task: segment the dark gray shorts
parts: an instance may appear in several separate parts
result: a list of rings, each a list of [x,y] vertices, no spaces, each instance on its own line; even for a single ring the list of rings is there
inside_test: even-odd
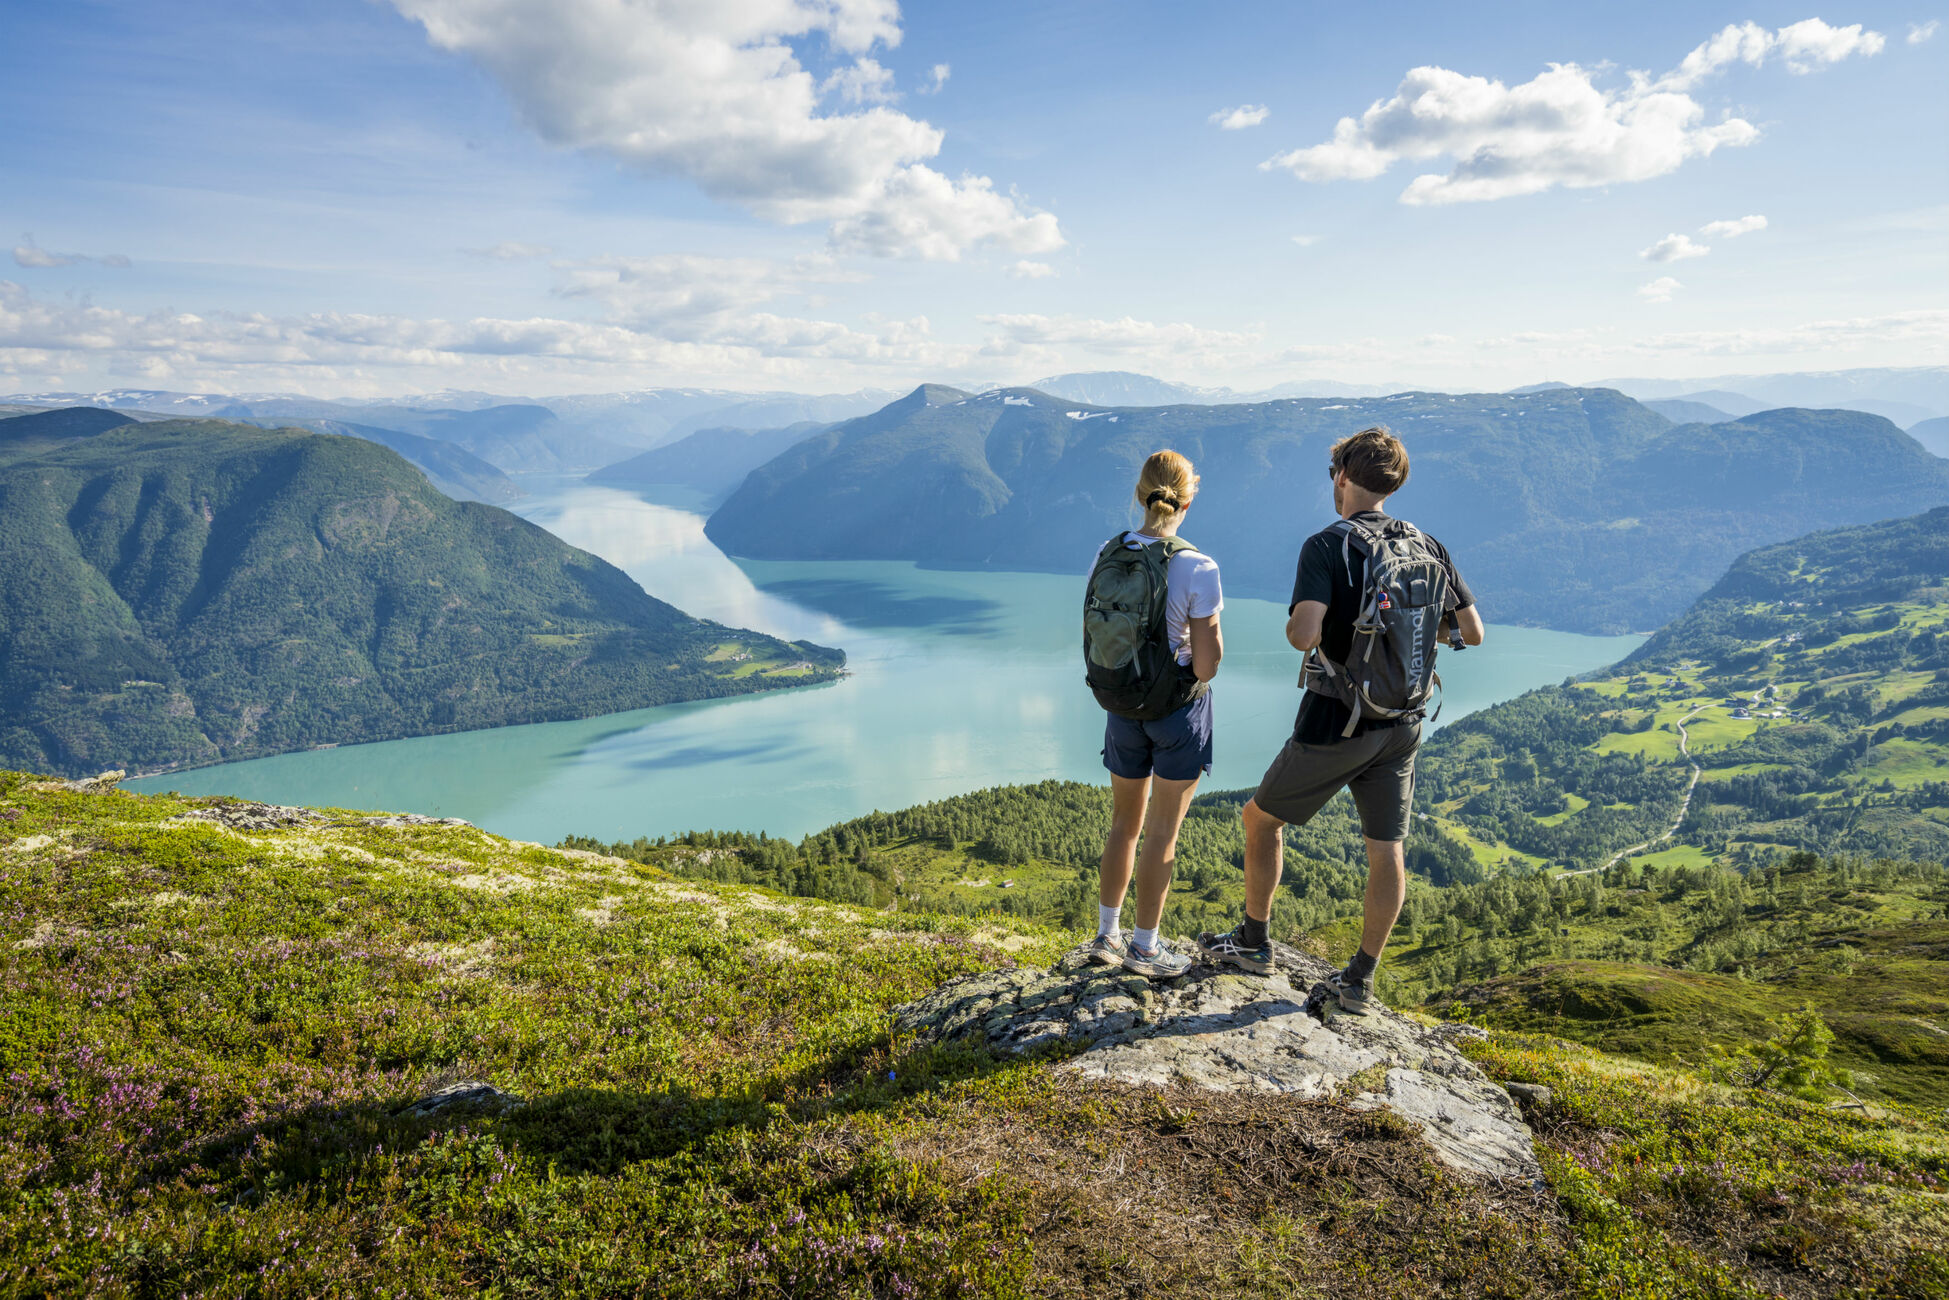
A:
[[[1327,743],[1308,744],[1289,739],[1266,772],[1253,798],[1261,810],[1288,824],[1306,824],[1341,788],[1351,789],[1365,836],[1376,841],[1403,841],[1408,833],[1420,729],[1419,723],[1376,729]]]

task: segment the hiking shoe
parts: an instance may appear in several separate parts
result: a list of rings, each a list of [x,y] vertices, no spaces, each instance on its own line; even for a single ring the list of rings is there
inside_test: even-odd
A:
[[[1256,947],[1248,946],[1237,938],[1239,932],[1235,929],[1221,934],[1206,932],[1200,935],[1198,942],[1201,952],[1215,962],[1232,966],[1254,974],[1270,975],[1274,970],[1270,940]]]
[[[1126,944],[1122,938],[1103,935],[1098,935],[1089,946],[1087,953],[1087,960],[1090,965],[1113,967],[1122,965],[1126,951]]]
[[[1373,994],[1371,980],[1361,981],[1350,981],[1344,971],[1336,973],[1315,986],[1316,991],[1322,992],[1326,997],[1337,1001],[1342,1010],[1351,1014],[1364,1016],[1382,1005]]]
[[[1168,943],[1160,938],[1156,947],[1148,950],[1139,948],[1134,941],[1127,942],[1122,960],[1122,968],[1150,979],[1171,979],[1184,975],[1191,969],[1192,963],[1190,959],[1172,950]]]

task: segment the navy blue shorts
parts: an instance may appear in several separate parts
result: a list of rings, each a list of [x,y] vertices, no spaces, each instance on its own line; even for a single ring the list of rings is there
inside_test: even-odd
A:
[[[1105,767],[1115,776],[1141,780],[1154,774],[1168,780],[1187,781],[1209,773],[1213,754],[1212,695],[1210,690],[1166,717],[1142,723],[1110,713],[1107,718],[1103,755]]]

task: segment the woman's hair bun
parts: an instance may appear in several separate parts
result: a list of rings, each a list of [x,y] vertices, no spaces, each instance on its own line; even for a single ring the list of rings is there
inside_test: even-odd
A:
[[[1161,507],[1174,514],[1188,505],[1196,493],[1199,480],[1189,460],[1174,450],[1164,449],[1151,454],[1143,465],[1135,490],[1135,499],[1145,507],[1147,514],[1154,514]]]

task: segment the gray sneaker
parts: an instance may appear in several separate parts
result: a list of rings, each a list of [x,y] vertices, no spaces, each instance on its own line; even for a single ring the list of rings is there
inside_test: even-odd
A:
[[[1087,958],[1090,965],[1113,967],[1122,965],[1126,954],[1126,944],[1120,936],[1116,937],[1098,935],[1088,947]]]
[[[1122,962],[1123,969],[1150,979],[1172,979],[1186,974],[1193,966],[1190,959],[1172,950],[1168,943],[1160,938],[1156,947],[1148,950],[1139,948],[1134,941],[1127,942]]]
[[[1326,997],[1337,1001],[1340,1008],[1350,1014],[1365,1016],[1382,1005],[1373,994],[1371,980],[1361,981],[1349,981],[1344,971],[1338,972],[1316,985],[1315,989],[1324,993]]]

